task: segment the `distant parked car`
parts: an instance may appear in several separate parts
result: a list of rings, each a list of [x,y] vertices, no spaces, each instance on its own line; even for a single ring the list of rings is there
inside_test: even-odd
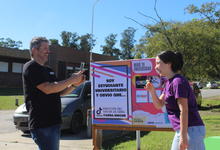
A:
[[[75,133],[80,131],[81,127],[86,125],[87,110],[91,108],[91,84],[88,80],[74,90],[71,94],[61,97],[62,113],[62,123],[61,128],[62,130],[66,129],[70,129],[71,133]],[[17,129],[20,130],[25,133],[29,131],[28,124],[28,113],[26,109],[25,104],[21,104],[15,111],[13,116],[14,124],[15,124]]]
[[[201,107],[202,101],[202,96],[201,91],[197,84],[198,83],[193,82],[191,83],[190,83],[192,90],[193,88],[194,95],[195,95],[198,107]]]
[[[214,81],[210,82],[208,82],[206,86],[207,87],[213,89],[219,88],[218,87],[218,83],[217,83]]]
[[[202,89],[204,87],[204,83],[197,81],[196,81],[192,83],[196,83],[199,89]]]

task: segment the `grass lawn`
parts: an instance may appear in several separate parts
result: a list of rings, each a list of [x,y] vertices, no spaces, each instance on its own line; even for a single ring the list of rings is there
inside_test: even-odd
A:
[[[23,97],[24,96],[19,96],[19,95],[17,96],[0,96],[0,110],[14,110],[18,107],[15,105],[15,99],[18,99],[19,101],[19,105],[23,103],[24,102]]]
[[[206,126],[206,137],[213,136],[220,136],[220,97],[215,97],[213,98],[204,100],[201,108],[200,113],[204,122]],[[152,132],[146,133],[141,137],[141,149],[146,150],[169,150],[171,146],[172,140],[175,132],[153,131]],[[135,132],[132,133],[126,136],[122,136],[114,139],[110,141],[105,141],[103,144],[103,149],[106,150],[132,150],[136,149],[136,139]]]
[[[0,88],[0,110],[13,110],[17,108],[17,106],[15,104],[15,99],[18,99],[19,101],[19,105],[23,103],[24,102],[23,99],[23,93],[22,89],[18,88]]]

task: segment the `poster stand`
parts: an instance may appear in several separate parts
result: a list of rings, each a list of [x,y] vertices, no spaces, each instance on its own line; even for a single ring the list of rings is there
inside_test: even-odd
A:
[[[154,58],[149,58],[147,59],[132,60],[116,61],[108,61],[94,62],[90,64],[91,73],[90,71],[92,87],[91,92],[92,90],[92,126],[93,150],[100,150],[102,143],[102,130],[136,131],[137,135],[137,139],[140,137],[140,131],[173,131],[170,124],[165,107],[158,109],[154,107],[152,97],[148,91],[144,87],[148,79],[154,86],[156,90],[156,94],[160,96],[162,91],[164,82],[155,69],[156,62]],[[140,141],[137,140],[137,145],[137,150],[140,150]]]
[[[102,131],[105,130],[112,130],[129,131],[173,131],[173,129],[171,128],[157,128],[138,126],[122,125],[108,125],[104,124],[106,125],[94,124],[96,125],[92,125],[92,132],[93,146],[93,150],[101,150],[102,142]],[[141,149],[136,149],[139,150]]]

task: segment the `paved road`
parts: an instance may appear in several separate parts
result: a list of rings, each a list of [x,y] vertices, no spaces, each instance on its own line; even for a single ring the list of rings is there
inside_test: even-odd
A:
[[[10,110],[11,111],[0,111],[0,150],[37,150],[36,146],[33,142],[30,136],[31,135],[26,135],[22,134],[22,132],[16,130],[13,124],[12,116],[14,111]],[[61,137],[60,146],[60,150],[90,150],[93,148],[92,145],[92,140],[86,138],[86,134],[85,131],[82,132],[76,135],[72,135],[67,133],[63,133]]]
[[[201,89],[202,95],[203,98],[207,98],[211,97],[220,96],[220,89]]]

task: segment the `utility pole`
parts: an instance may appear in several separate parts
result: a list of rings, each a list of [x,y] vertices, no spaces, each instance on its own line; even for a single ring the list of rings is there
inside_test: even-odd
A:
[[[98,0],[96,0],[93,5],[92,10],[92,17],[91,30],[91,36],[93,37],[94,23],[94,16],[95,8],[96,4],[100,1]],[[92,51],[93,47],[90,51],[90,62],[94,61],[92,59]],[[93,39],[92,41],[92,46],[93,44]]]

